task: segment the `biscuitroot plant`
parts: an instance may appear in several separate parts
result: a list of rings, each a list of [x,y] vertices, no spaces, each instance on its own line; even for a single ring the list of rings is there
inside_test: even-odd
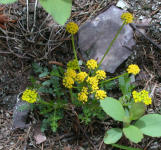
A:
[[[42,124],[42,131],[44,131],[50,126],[54,133],[59,126],[60,122],[58,123],[64,116],[64,112],[70,111],[76,115],[81,122],[86,124],[90,123],[93,118],[104,119],[107,114],[115,120],[123,123],[123,129],[119,128],[113,128],[108,131],[105,136],[104,141],[107,144],[112,144],[117,142],[121,138],[123,134],[130,140],[136,143],[140,142],[143,137],[143,134],[148,135],[155,137],[159,137],[161,134],[160,130],[159,130],[161,122],[161,116],[157,114],[152,114],[143,116],[145,112],[145,105],[149,105],[152,103],[151,99],[148,95],[148,92],[144,90],[139,92],[133,91],[134,87],[131,83],[131,79],[135,77],[140,71],[139,67],[135,64],[129,65],[126,72],[118,76],[112,78],[108,78],[105,71],[100,69],[102,62],[125,25],[132,22],[133,16],[129,13],[123,13],[121,17],[123,24],[120,28],[109,46],[106,51],[100,62],[97,63],[97,61],[93,59],[88,60],[80,65],[78,64],[80,63],[77,57],[77,53],[74,42],[74,36],[78,31],[78,25],[73,22],[68,23],[66,27],[67,32],[71,34],[72,45],[73,47],[74,59],[68,62],[66,68],[54,65],[51,69],[41,66],[37,64],[33,64],[34,71],[38,74],[38,78],[31,77],[32,86],[27,88],[24,92],[21,99],[30,103],[33,109],[35,108],[39,110],[39,112],[43,119]],[[119,79],[119,86],[122,93],[124,95],[117,100],[111,97],[108,97],[107,90],[112,81],[118,79]]]

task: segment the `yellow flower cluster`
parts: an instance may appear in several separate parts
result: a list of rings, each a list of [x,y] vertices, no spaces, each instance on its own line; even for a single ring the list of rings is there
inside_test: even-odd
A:
[[[87,87],[83,87],[80,93],[78,93],[78,100],[84,102],[82,103],[87,102],[88,98],[88,88]]]
[[[72,68],[67,68],[67,71],[63,74],[65,75],[63,79],[63,84],[66,88],[70,88],[69,89],[73,87],[74,83],[74,79],[75,79],[77,75],[75,71],[76,70],[70,69]]]
[[[95,98],[97,99],[101,99],[101,100],[105,98],[106,96],[107,98],[106,92],[103,90],[97,90],[95,94]]]
[[[79,29],[77,24],[73,22],[69,22],[66,26],[67,33],[68,31],[69,33],[74,35],[75,34],[78,32],[78,28]]]
[[[79,93],[78,94],[78,100],[83,102],[87,102],[88,98],[87,94],[83,93],[85,92],[81,92]]]
[[[91,60],[88,60],[86,64],[88,69],[89,69],[93,70],[97,68],[97,61],[93,59],[89,59]]]
[[[82,83],[88,75],[86,72],[81,72],[79,73],[78,73],[75,80],[79,83]]]
[[[89,70],[90,70],[88,75],[86,72],[82,72],[76,73],[76,69],[78,69],[78,62],[77,60],[73,60],[69,62],[68,61],[67,67],[67,71],[64,73],[63,84],[66,88],[73,88],[74,83],[77,82],[78,86],[80,83],[81,87],[83,85],[82,89],[81,90],[79,94],[78,92],[78,100],[84,103],[88,101],[88,95],[90,94],[94,94],[96,99],[104,99],[102,98],[106,97],[106,92],[102,90],[99,90],[99,82],[100,80],[104,80],[106,77],[106,72],[102,70],[97,70],[96,72],[92,72],[95,74],[92,74],[91,70],[93,70],[97,69],[98,65],[97,66],[97,61],[93,59],[91,59],[87,61],[86,65]]]
[[[98,70],[96,73],[96,76],[98,80],[104,80],[106,77],[106,72],[102,70]]]
[[[78,63],[79,62],[75,59],[70,61],[67,63],[67,68],[72,68],[70,69],[77,70],[79,68]]]
[[[135,91],[132,92],[133,98],[135,102],[135,103],[140,102],[142,102],[146,104],[147,105],[151,104],[152,102],[151,96],[150,98],[149,95],[148,91],[144,90],[143,90],[139,92]]]
[[[127,71],[129,74],[131,73],[135,75],[139,73],[140,71],[140,67],[139,69],[138,65],[134,64],[132,64],[128,66]]]
[[[36,102],[38,97],[38,92],[37,94],[36,90],[33,90],[27,89],[23,92],[22,99],[23,101],[27,101],[28,103],[32,103]]]
[[[65,76],[63,79],[63,84],[66,88],[70,88],[69,89],[73,87],[74,83],[73,77],[72,79],[70,76]]]
[[[75,70],[74,70],[70,68],[69,67],[65,73],[65,76],[71,77],[71,78],[75,79],[77,74],[76,74]]]
[[[124,24],[128,24],[133,22],[133,15],[130,13],[126,12],[121,15],[121,19],[126,23]]]
[[[99,89],[98,84],[99,81],[98,80],[96,76],[92,77],[88,77],[86,81],[89,85],[90,84],[91,89],[92,89],[91,93],[93,93],[97,90]]]
[[[81,91],[82,92],[88,95],[88,88],[87,87],[83,87]]]

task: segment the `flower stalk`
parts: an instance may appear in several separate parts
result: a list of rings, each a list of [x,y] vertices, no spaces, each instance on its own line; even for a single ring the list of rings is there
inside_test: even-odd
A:
[[[118,37],[123,28],[126,23],[124,22],[117,32],[115,36],[108,47],[101,60],[98,65],[97,70],[96,68],[96,72],[102,63],[104,59],[108,53],[114,43]]]
[[[128,74],[129,73],[125,73],[121,75],[118,75],[118,76],[105,80],[100,82],[100,84],[108,82],[119,78]]]
[[[74,41],[74,36],[75,35],[71,34],[72,44],[74,55],[74,56],[77,61],[78,62],[78,60],[76,51]],[[81,71],[79,64],[78,64],[78,69],[80,73]]]

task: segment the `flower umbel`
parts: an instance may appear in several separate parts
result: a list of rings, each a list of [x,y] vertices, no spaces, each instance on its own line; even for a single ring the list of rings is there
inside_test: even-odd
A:
[[[75,59],[70,61],[67,63],[67,68],[72,68],[70,69],[77,70],[79,68],[78,63],[79,62]]]
[[[82,83],[88,75],[86,72],[81,72],[79,73],[78,73],[75,80],[79,83]]]
[[[79,93],[78,94],[78,100],[83,102],[87,102],[88,98],[87,94],[83,93],[85,92],[81,92]]]
[[[78,28],[79,29],[77,24],[73,22],[69,22],[66,26],[66,28],[67,32],[74,35],[75,34],[78,32]]]
[[[70,77],[74,79],[76,78],[76,74],[75,70],[74,70],[70,68],[69,67],[65,73],[65,77],[66,76]]]
[[[106,77],[106,72],[102,70],[98,70],[96,73],[96,76],[98,80],[104,80]]]
[[[140,102],[142,102],[146,104],[147,105],[151,104],[152,102],[151,96],[150,98],[149,95],[148,91],[144,90],[143,90],[139,92],[135,91],[132,92],[133,98],[135,102],[135,103]]]
[[[90,92],[93,93],[97,90],[99,89],[98,84],[98,80],[96,76],[92,77],[88,77],[86,81],[90,86],[92,91]]]
[[[63,84],[66,88],[70,88],[69,89],[73,87],[74,82],[73,78],[66,76],[63,78]]]
[[[23,101],[27,101],[29,103],[33,103],[37,101],[38,93],[37,94],[36,90],[27,89],[23,92],[22,99]]]
[[[88,94],[88,88],[87,87],[83,87],[81,91],[82,92],[86,94],[87,96]]]
[[[130,13],[126,12],[121,15],[121,19],[126,23],[124,24],[128,24],[133,22],[133,15]]]
[[[93,59],[89,59],[91,60],[88,60],[86,64],[88,69],[90,69],[95,70],[93,69],[97,68],[97,61]]]
[[[103,90],[97,90],[95,94],[95,98],[98,99],[105,99],[103,98],[107,97],[106,92]]]
[[[134,64],[132,64],[128,66],[127,71],[129,74],[131,73],[135,75],[139,73],[140,71],[140,67],[139,69],[138,65]]]

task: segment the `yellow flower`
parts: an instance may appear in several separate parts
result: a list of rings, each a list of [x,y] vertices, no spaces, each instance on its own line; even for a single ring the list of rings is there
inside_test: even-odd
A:
[[[67,88],[72,88],[74,83],[74,82],[73,78],[66,76],[63,78],[63,85]]]
[[[94,83],[96,84],[91,85],[91,89],[92,89],[91,93],[97,92],[95,91],[99,89],[98,84],[99,83]]]
[[[140,67],[139,69],[138,65],[132,64],[128,66],[127,71],[129,74],[131,73],[135,75],[139,73],[140,71]]]
[[[91,60],[88,60],[86,64],[88,69],[90,69],[95,70],[93,69],[97,68],[97,61],[93,59],[89,59]]]
[[[150,96],[149,98],[149,94],[148,91],[144,90],[143,90],[139,92],[135,91],[132,92],[133,98],[135,103],[139,102],[143,102],[144,104],[148,105],[152,103],[152,100]]]
[[[81,72],[79,73],[78,73],[75,80],[79,83],[82,83],[88,75],[86,72]]]
[[[96,76],[92,77],[88,77],[86,81],[89,85],[90,84],[91,89],[92,89],[91,93],[93,93],[97,90],[99,89],[98,84],[98,80]]]
[[[95,77],[88,77],[86,81],[87,81],[87,83],[91,85],[97,83],[98,83],[98,81],[97,76],[93,76]]]
[[[71,34],[76,34],[78,32],[78,28],[79,29],[77,24],[73,22],[69,22],[66,26],[67,33],[68,32]]]
[[[28,103],[32,103],[36,102],[38,97],[38,92],[37,94],[36,90],[33,90],[27,89],[23,92],[22,99],[23,101],[27,101]]]
[[[81,92],[79,93],[78,94],[78,100],[83,102],[87,102],[88,98],[87,94],[83,93],[85,92]]]
[[[133,15],[130,13],[126,12],[121,15],[121,19],[126,23],[124,24],[132,23],[133,21]]]
[[[72,68],[70,69],[77,70],[79,68],[78,63],[79,62],[75,59],[70,61],[67,63],[67,68]]]
[[[104,80],[106,77],[106,72],[102,70],[98,70],[96,73],[96,76],[98,80]]]
[[[86,94],[87,96],[88,94],[88,88],[87,87],[83,87],[81,91],[82,92]]]
[[[76,74],[75,70],[74,70],[70,68],[69,67],[65,73],[65,77],[66,76],[70,77],[74,79],[76,78]]]
[[[98,99],[105,99],[103,98],[107,97],[106,92],[103,90],[97,90],[95,94],[95,98]]]

